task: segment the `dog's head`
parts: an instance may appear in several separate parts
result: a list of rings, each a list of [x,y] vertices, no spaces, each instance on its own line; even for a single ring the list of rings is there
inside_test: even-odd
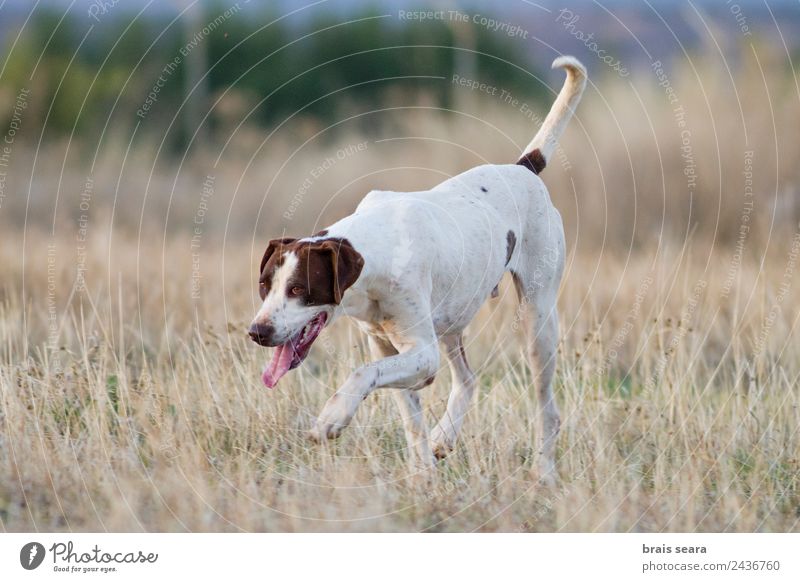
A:
[[[284,238],[270,241],[261,261],[259,272],[259,293],[263,302],[249,329],[249,335],[258,345],[276,347],[272,362],[264,371],[262,378],[265,385],[272,388],[284,374],[300,365],[307,355],[312,345],[341,302],[344,293],[358,279],[364,263],[363,258],[345,238],[303,239]]]

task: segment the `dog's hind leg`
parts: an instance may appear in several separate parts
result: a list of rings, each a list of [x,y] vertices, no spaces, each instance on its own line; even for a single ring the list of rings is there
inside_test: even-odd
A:
[[[433,464],[433,456],[430,446],[427,426],[424,420],[423,412],[418,392],[408,389],[399,388],[391,390],[401,416],[408,445],[408,456],[410,464],[416,468],[427,468]],[[396,349],[389,341],[384,338],[369,334],[368,341],[372,358],[378,360],[398,354]]]
[[[539,462],[539,477],[542,483],[550,485],[555,483],[557,476],[555,460],[556,445],[560,427],[560,417],[552,387],[556,365],[557,347],[559,336],[558,312],[556,306],[557,288],[542,286],[534,277],[527,281],[525,277],[514,273],[514,279],[523,309],[523,313],[526,320],[527,342],[526,350],[530,358],[532,371],[534,375],[542,421],[542,439]],[[554,271],[560,275],[560,268]]]
[[[417,391],[406,389],[393,390],[393,395],[403,421],[408,447],[409,464],[415,469],[427,469],[433,465],[433,455],[430,444],[427,425],[425,423],[421,402]]]
[[[434,455],[439,459],[443,458],[453,450],[465,416],[470,407],[476,383],[475,377],[468,364],[463,344],[463,338],[461,334],[454,334],[440,338],[445,348],[452,376],[452,388],[448,399],[447,408],[443,416],[434,428],[431,435],[431,443]]]

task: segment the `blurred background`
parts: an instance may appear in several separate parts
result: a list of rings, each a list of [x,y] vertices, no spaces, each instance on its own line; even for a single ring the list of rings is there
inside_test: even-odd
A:
[[[558,54],[574,54],[589,67],[590,85],[555,159],[543,175],[566,224],[570,251],[595,258],[640,255],[656,258],[662,250],[700,241],[701,256],[735,265],[785,251],[800,219],[798,144],[800,86],[793,65],[800,41],[800,12],[795,1],[528,2],[363,2],[331,0],[313,2],[90,0],[4,1],[0,6],[0,122],[5,148],[0,159],[0,223],[11,282],[24,279],[23,256],[36,267],[50,261],[70,272],[54,299],[60,310],[78,289],[107,288],[130,279],[139,287],[145,270],[160,260],[162,289],[175,285],[180,296],[215,306],[227,293],[199,295],[204,285],[254,283],[253,269],[269,237],[308,234],[348,213],[369,189],[422,190],[477,164],[513,162],[537,129],[564,79],[548,66]],[[137,257],[138,273],[132,275],[124,253]]]

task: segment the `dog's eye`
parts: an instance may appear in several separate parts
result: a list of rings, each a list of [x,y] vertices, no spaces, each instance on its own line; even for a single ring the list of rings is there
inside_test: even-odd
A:
[[[303,287],[299,286],[293,286],[290,290],[290,295],[295,296],[299,296],[303,294],[305,290]]]

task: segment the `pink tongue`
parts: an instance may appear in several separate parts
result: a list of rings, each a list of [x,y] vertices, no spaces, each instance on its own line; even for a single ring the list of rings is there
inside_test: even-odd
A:
[[[289,370],[292,362],[296,353],[291,341],[291,339],[285,343],[277,346],[271,364],[263,371],[262,380],[266,387],[272,388],[276,385],[280,378],[286,374]]]

